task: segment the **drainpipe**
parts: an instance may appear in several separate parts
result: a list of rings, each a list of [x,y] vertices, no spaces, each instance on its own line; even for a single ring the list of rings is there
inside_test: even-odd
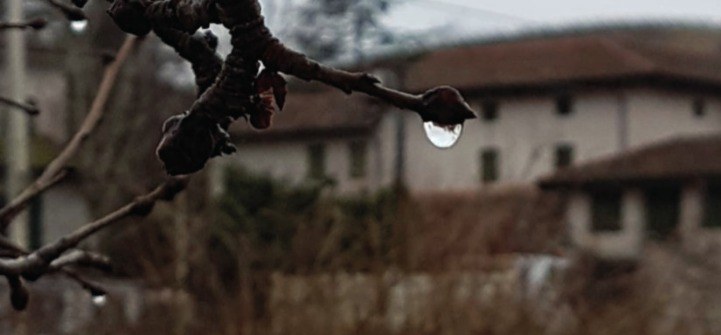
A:
[[[17,196],[29,182],[30,172],[30,163],[28,147],[29,143],[29,130],[30,122],[29,115],[21,110],[12,110],[8,113],[7,135],[5,153],[5,163],[7,167],[6,184],[6,198],[10,200]],[[23,102],[27,101],[26,86],[26,47],[24,31],[20,29],[11,29],[4,32],[7,36],[8,46],[6,50],[6,62],[5,67],[9,81],[9,95],[14,101]],[[24,212],[16,218],[10,227],[9,236],[21,246],[27,247],[29,243],[28,236],[28,214]],[[7,0],[7,14],[6,18],[7,22],[20,22],[24,21],[23,6],[23,0]]]
[[[628,149],[628,124],[629,120],[628,101],[625,91],[620,91],[617,97],[618,111],[618,128],[617,126],[618,134],[618,151],[624,151]]]
[[[394,182],[395,186],[405,185],[406,147],[406,137],[405,112],[395,112],[395,119],[396,133],[395,144],[396,149],[395,156],[395,171]],[[405,71],[399,66],[393,68],[393,73],[397,80],[398,89],[405,92]]]

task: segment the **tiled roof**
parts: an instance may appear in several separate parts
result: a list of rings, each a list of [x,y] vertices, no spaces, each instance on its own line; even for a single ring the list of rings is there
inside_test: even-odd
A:
[[[587,184],[682,180],[698,177],[721,177],[721,135],[678,138],[632,150],[616,155],[560,170],[549,176],[540,179],[539,183],[542,187],[548,188],[589,185]]]
[[[489,89],[509,89],[561,85],[565,87],[577,83],[607,82],[616,83],[620,80],[643,79],[648,83],[674,81],[694,82],[721,88],[721,28],[701,26],[670,26],[618,27],[578,31],[570,29],[549,34],[533,34],[515,38],[484,41],[372,61],[376,67],[400,62],[406,66],[406,90],[421,92],[438,85],[451,85],[466,91]],[[380,115],[380,109],[361,93],[349,97],[335,90],[323,90],[311,92],[296,92],[291,89],[285,110],[274,117],[274,126],[265,131],[254,131],[247,125],[236,126],[233,131],[236,137],[259,140],[276,139],[283,136],[298,136],[351,133],[370,130],[376,123]]]
[[[337,90],[326,89],[309,92],[292,93],[288,95],[284,110],[273,115],[273,124],[269,129],[260,131],[253,129],[247,122],[236,122],[231,131],[235,137],[244,140],[270,140],[286,137],[334,135],[353,135],[370,131],[380,119],[381,113],[380,107],[367,97],[361,94],[354,94],[349,96]]]
[[[468,45],[428,52],[415,58],[408,71],[407,81],[409,89],[419,92],[442,83],[465,89],[500,88],[518,86],[532,86],[601,80],[659,76],[706,81],[721,84],[721,29],[679,27],[663,27],[594,31],[581,34],[572,32],[566,35],[534,36],[522,39]]]

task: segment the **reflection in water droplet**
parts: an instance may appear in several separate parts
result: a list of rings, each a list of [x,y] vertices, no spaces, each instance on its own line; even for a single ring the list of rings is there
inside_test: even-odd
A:
[[[95,306],[101,307],[105,305],[107,301],[107,299],[106,295],[96,295],[92,297],[92,301]]]
[[[463,126],[462,124],[450,125],[439,125],[433,122],[425,122],[424,127],[427,137],[431,142],[435,146],[443,149],[452,147],[458,140],[462,132]]]
[[[85,31],[86,27],[87,29],[88,21],[86,20],[80,20],[78,21],[71,21],[70,23],[70,27],[73,32],[79,34]]]

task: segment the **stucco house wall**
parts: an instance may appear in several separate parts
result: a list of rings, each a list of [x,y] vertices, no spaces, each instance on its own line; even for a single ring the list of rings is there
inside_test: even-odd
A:
[[[702,223],[705,209],[704,198],[705,186],[703,182],[689,182],[684,186],[681,201],[681,211],[680,216],[679,229],[682,239],[682,243],[684,250],[693,254],[702,255],[717,255],[721,248],[721,230],[712,228],[703,228]],[[714,260],[720,260],[716,256]]]
[[[721,132],[721,99],[717,96],[705,94],[696,95],[692,93],[680,93],[667,90],[634,89],[627,91],[629,117],[628,124],[629,142],[630,146],[638,146],[673,137],[688,135],[700,135]],[[704,114],[700,116],[694,115],[693,104],[695,99],[700,99],[705,103]]]
[[[309,173],[309,146],[316,144],[322,144],[325,149],[325,171],[327,176],[336,182],[336,191],[343,193],[349,193],[366,191],[376,189],[381,186],[380,179],[386,174],[378,169],[385,169],[383,156],[391,150],[384,150],[382,142],[373,137],[348,137],[317,139],[301,139],[294,141],[279,141],[262,143],[242,143],[237,145],[238,153],[224,159],[225,167],[236,165],[254,173],[265,175],[293,184],[299,184],[306,180]],[[351,161],[349,145],[355,141],[366,141],[366,176],[355,178],[351,177],[349,172]]]
[[[718,43],[721,31],[704,27],[684,27],[643,24],[636,26],[604,27],[513,36],[400,54],[369,60],[366,70],[374,72],[389,85],[419,94],[436,85],[450,85],[459,89],[479,115],[479,119],[467,121],[461,138],[453,148],[446,150],[435,149],[426,138],[420,118],[414,114],[362,100],[342,101],[330,96],[297,98],[310,92],[301,92],[289,95],[288,102],[298,99],[296,116],[287,118],[283,131],[296,135],[303,129],[305,137],[286,137],[282,141],[303,143],[319,129],[363,129],[371,146],[369,160],[374,166],[366,186],[370,189],[390,185],[399,175],[412,192],[473,190],[505,184],[530,182],[541,176],[555,171],[556,151],[560,145],[571,146],[573,164],[595,160],[661,140],[684,135],[702,135],[721,131],[721,78]],[[305,144],[298,146],[277,144],[277,153],[261,142],[247,145],[249,158],[263,154],[297,158],[296,162],[305,162]],[[328,149],[328,172],[338,180],[340,190],[356,189],[339,172],[347,160],[345,150]],[[484,183],[481,179],[481,152],[486,149],[495,149],[498,155],[498,181]],[[283,178],[286,174],[303,177],[302,167],[283,167],[277,172],[266,162],[277,158],[240,159],[252,169],[269,171],[272,175]],[[491,121],[482,119],[482,107],[487,100],[497,103],[498,118]],[[378,123],[371,125],[361,119],[365,110],[376,110],[386,108]],[[564,114],[558,112],[558,97],[570,97],[572,113]],[[327,139],[329,148],[351,135],[335,133]],[[694,101],[702,101],[704,108],[700,115],[694,111]],[[694,36],[695,48],[688,48],[688,36]],[[345,120],[334,115],[356,115]]]
[[[579,191],[574,192],[570,195],[567,210],[567,224],[572,242],[577,246],[601,258],[614,260],[625,259],[631,260],[636,258],[640,255],[645,235],[645,206],[643,194],[640,189],[629,189],[624,192],[621,204],[621,230],[612,232],[592,232],[592,200],[588,193]]]
[[[295,183],[302,182],[307,174],[308,159],[307,148],[312,143],[326,143],[327,174],[338,182],[338,191],[345,192],[389,186],[394,180],[398,166],[399,135],[402,146],[404,183],[413,191],[420,192],[444,190],[472,190],[507,183],[530,182],[541,176],[554,171],[555,150],[558,145],[572,145],[574,163],[582,162],[604,157],[653,142],[682,135],[700,135],[721,131],[721,100],[716,97],[704,96],[705,112],[701,117],[694,114],[692,106],[697,95],[657,89],[634,89],[602,90],[577,91],[572,97],[574,111],[567,115],[559,115],[556,109],[556,96],[552,95],[518,97],[498,99],[498,118],[490,122],[481,118],[466,121],[461,139],[450,149],[436,149],[427,139],[419,116],[406,111],[388,110],[367,137],[336,137],[313,140],[305,138],[284,141],[239,143],[239,154],[233,157],[237,163],[251,170]],[[354,180],[348,177],[348,143],[359,138],[368,142],[368,175],[361,180]],[[499,152],[499,181],[485,185],[481,180],[481,150],[493,148]],[[480,114],[482,99],[469,96],[468,99]]]
[[[717,134],[697,136],[681,136],[627,151],[605,158],[559,170],[538,180],[538,185],[545,190],[566,194],[568,198],[566,218],[572,243],[603,258],[620,259],[639,258],[645,240],[651,239],[676,245],[687,256],[698,256],[698,260],[719,262],[718,253],[721,249],[721,223],[716,213],[718,200],[717,188],[721,177],[721,135]],[[617,190],[622,192],[621,225],[617,231],[593,231],[593,194],[601,190]],[[601,223],[605,223],[612,210],[606,198],[599,198],[598,210],[604,210]]]
[[[522,97],[498,100],[499,112],[498,120],[486,121],[481,118],[467,121],[461,139],[453,148],[445,150],[435,149],[427,140],[418,117],[409,113],[405,117],[407,135],[406,146],[407,160],[412,163],[407,166],[407,180],[411,189],[418,191],[457,189],[476,189],[483,186],[480,180],[480,151],[490,147],[498,150],[500,158],[500,182],[528,182],[554,171],[555,149],[558,144],[569,144],[574,148],[574,162],[582,162],[599,158],[661,140],[683,135],[701,135],[721,131],[721,104],[717,97],[705,97],[705,115],[695,116],[692,109],[693,102],[697,97],[691,94],[679,93],[663,90],[641,89],[622,90],[597,90],[573,94],[573,112],[567,116],[556,113],[555,96]],[[480,112],[480,100],[475,100],[474,107]]]

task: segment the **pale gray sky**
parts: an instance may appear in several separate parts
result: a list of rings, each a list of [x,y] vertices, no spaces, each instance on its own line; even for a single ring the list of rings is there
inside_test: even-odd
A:
[[[400,5],[385,19],[386,23],[402,30],[423,30],[435,27],[444,27],[453,26],[465,32],[501,30],[531,25],[586,23],[609,21],[665,19],[672,20],[694,20],[721,23],[721,0],[548,0],[504,0],[500,1],[480,0],[409,0],[404,4]]]

